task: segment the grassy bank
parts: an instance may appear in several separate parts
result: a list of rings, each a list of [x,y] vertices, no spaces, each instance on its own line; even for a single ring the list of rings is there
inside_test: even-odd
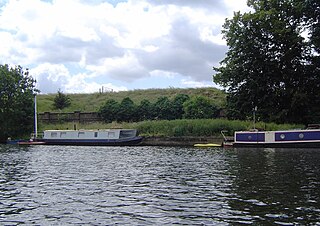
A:
[[[232,136],[235,131],[247,130],[252,129],[252,122],[246,121],[232,121],[224,119],[200,119],[188,120],[184,119],[182,120],[175,120],[167,121],[169,120],[153,121],[146,121],[134,123],[117,123],[115,122],[106,124],[104,123],[80,124],[67,123],[61,124],[46,124],[40,125],[39,130],[40,131],[48,129],[73,129],[75,125],[77,129],[98,129],[121,128],[135,128],[139,130],[141,136],[161,136],[172,137],[195,136],[220,136],[221,130],[225,130],[229,132],[225,134],[231,136]],[[272,123],[264,123],[258,122],[256,124],[256,128],[261,128],[265,130],[282,130],[299,128],[303,128],[303,125],[276,124]]]
[[[147,99],[151,102],[155,103],[159,97],[167,97],[172,100],[176,95],[181,94],[186,94],[191,97],[194,96],[204,96],[209,98],[213,100],[217,106],[221,107],[225,105],[226,98],[226,94],[221,90],[214,88],[205,88],[191,88],[183,89],[179,88],[157,89],[136,90],[115,92],[96,93],[86,94],[67,94],[71,101],[71,105],[68,107],[63,109],[61,112],[72,112],[76,111],[89,112],[95,112],[108,100],[112,99],[120,103],[124,98],[129,97],[135,104],[139,105],[142,100]],[[53,107],[54,99],[57,93],[53,94],[41,94],[37,96],[37,102],[38,112],[58,112],[58,110]]]
[[[142,136],[148,136],[183,137],[186,136],[220,136],[221,130],[227,130],[230,137],[234,131],[245,130],[251,129],[253,126],[252,122],[246,121],[232,121],[224,119],[202,119],[188,120],[184,119],[167,121],[169,120],[146,121],[134,123],[117,123],[115,122],[106,124],[104,123],[76,124],[76,129],[97,129],[120,128],[137,128]],[[190,88],[186,89],[175,88],[157,89],[136,90],[116,92],[112,92],[85,94],[67,94],[71,101],[71,105],[60,112],[72,112],[76,111],[89,112],[96,112],[107,100],[112,99],[118,102],[128,96],[135,104],[139,104],[142,100],[147,99],[151,102],[156,102],[159,97],[167,97],[172,100],[177,94],[186,94],[190,96],[204,96],[214,100],[218,107],[222,107],[225,105],[226,95],[223,91],[215,88]],[[53,100],[57,94],[48,94],[46,95],[38,95],[38,112],[58,112],[53,107]],[[272,123],[257,123],[255,127],[267,130],[275,130],[295,128],[302,128],[302,125],[279,125]],[[39,131],[50,129],[74,129],[74,123],[52,124],[39,124]]]

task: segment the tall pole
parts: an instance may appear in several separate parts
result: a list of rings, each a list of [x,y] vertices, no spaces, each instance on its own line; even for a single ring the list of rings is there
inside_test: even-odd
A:
[[[37,138],[37,107],[36,94],[34,97],[34,138]]]
[[[253,120],[254,130],[256,129],[256,125],[255,127],[256,121],[256,116],[257,106],[255,106],[253,110]]]

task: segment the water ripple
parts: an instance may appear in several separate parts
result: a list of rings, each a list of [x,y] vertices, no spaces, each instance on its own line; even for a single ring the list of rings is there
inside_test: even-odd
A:
[[[113,225],[117,224],[126,225],[218,225],[241,224],[273,224],[278,225],[319,224],[320,218],[319,199],[320,195],[318,189],[320,182],[319,170],[320,150],[280,150],[205,149],[158,147],[71,147],[49,146],[19,147],[1,145],[0,150],[0,224],[7,225]]]

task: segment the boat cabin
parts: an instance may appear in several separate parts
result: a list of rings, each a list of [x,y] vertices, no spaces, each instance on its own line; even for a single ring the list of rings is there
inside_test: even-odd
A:
[[[43,139],[50,140],[52,139],[57,140],[61,139],[62,140],[69,139],[75,140],[88,139],[94,139],[98,140],[103,139],[103,140],[108,139],[125,139],[134,137],[137,135],[137,131],[134,129],[111,129],[107,130],[45,130],[43,133]]]

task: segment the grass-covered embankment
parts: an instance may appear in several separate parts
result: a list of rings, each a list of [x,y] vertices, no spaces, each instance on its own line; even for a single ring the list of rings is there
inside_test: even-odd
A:
[[[155,103],[160,97],[168,97],[171,101],[177,94],[185,94],[190,97],[197,96],[204,96],[213,100],[215,104],[219,107],[224,107],[226,99],[226,94],[224,91],[214,88],[207,87],[205,88],[184,88],[186,89],[178,88],[156,89],[135,90],[114,92],[97,93],[83,94],[67,94],[71,101],[71,105],[61,110],[55,109],[54,106],[54,99],[57,93],[53,94],[41,94],[37,96],[37,107],[39,113],[44,112],[72,112],[76,111],[87,112],[94,112],[98,111],[100,107],[104,105],[107,100],[114,100],[120,103],[124,98],[128,97],[137,105],[139,105],[141,101],[146,99],[150,101],[151,103]]]

